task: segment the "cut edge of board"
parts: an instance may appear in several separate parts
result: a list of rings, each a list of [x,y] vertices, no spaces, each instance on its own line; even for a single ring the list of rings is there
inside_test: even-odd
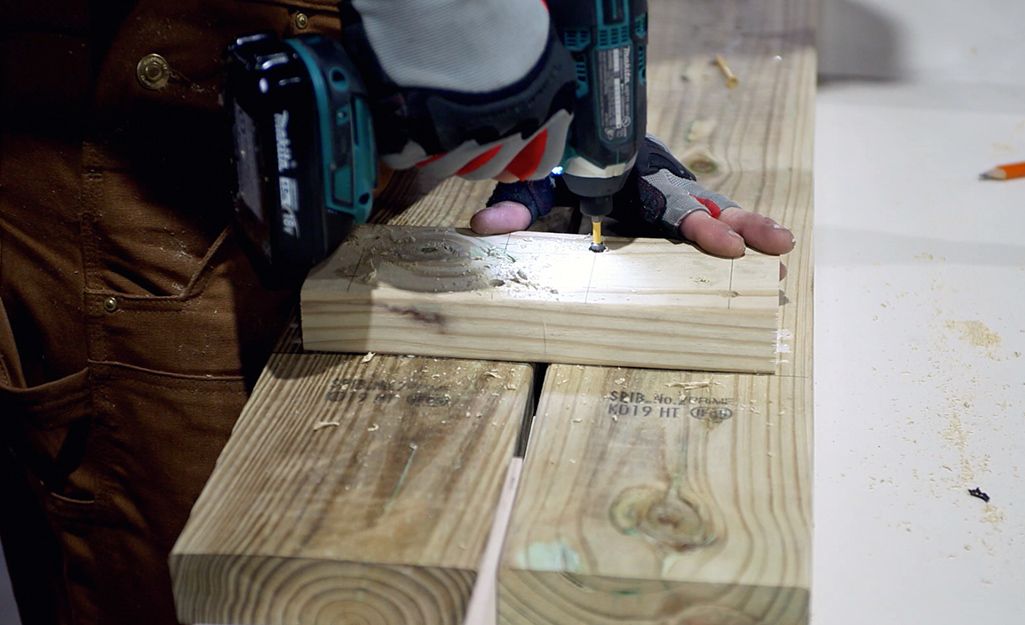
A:
[[[657,312],[642,321],[648,335],[617,326],[619,311],[609,307],[606,325],[583,326],[573,322],[588,312],[582,304],[579,313],[572,308],[557,313],[533,315],[536,311],[529,306],[491,305],[490,310],[500,310],[506,317],[504,321],[473,318],[481,308],[418,306],[396,308],[369,302],[353,302],[322,305],[313,323],[307,315],[303,332],[304,349],[315,351],[389,354],[510,361],[756,373],[776,373],[779,314],[760,314],[747,310],[724,315],[721,311],[697,311],[695,316],[718,319],[719,323],[658,317]],[[733,327],[723,325],[724,318],[739,322]],[[508,328],[501,340],[498,333],[502,324]]]
[[[505,625],[525,625],[538,622],[551,622],[551,614],[558,614],[565,625],[582,625],[613,620],[644,625],[678,624],[749,625],[768,623],[775,625],[800,625],[807,622],[811,589],[779,586],[758,586],[724,583],[718,584],[659,579],[621,578],[574,574],[571,570],[541,571],[504,567],[499,570],[498,589],[499,621]]]
[[[453,615],[465,614],[478,574],[475,570],[304,558],[287,558],[250,555],[229,558],[217,553],[177,553],[172,551],[169,561],[171,568],[177,617],[184,623],[233,623],[239,625],[284,625],[296,622],[299,614],[359,613],[370,600],[380,601],[401,587],[404,606],[391,603],[373,606],[378,612],[398,616],[414,611],[423,623],[445,624],[459,622],[451,620]],[[204,587],[186,586],[182,580],[203,580]],[[259,597],[258,601],[232,602],[230,597]],[[375,587],[389,592],[374,592]]]

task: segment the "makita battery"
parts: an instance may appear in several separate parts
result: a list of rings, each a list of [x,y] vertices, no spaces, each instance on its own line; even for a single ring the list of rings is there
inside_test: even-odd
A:
[[[275,269],[302,271],[322,261],[335,250],[356,223],[364,223],[370,214],[377,169],[375,142],[365,86],[338,40],[316,34],[282,39],[269,32],[238,37],[227,49],[228,73],[225,88],[225,104],[232,120],[238,181],[235,206],[244,229]]]

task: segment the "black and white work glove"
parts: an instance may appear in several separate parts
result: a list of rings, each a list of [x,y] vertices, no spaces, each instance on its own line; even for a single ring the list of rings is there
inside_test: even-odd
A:
[[[636,163],[629,182],[620,199],[620,203],[629,212],[641,215],[646,222],[655,226],[668,238],[681,238],[680,225],[687,216],[696,211],[703,211],[717,219],[724,209],[740,206],[724,195],[706,189],[696,182],[696,177],[672,155],[667,146],[655,137],[648,135],[639,150]]]
[[[684,219],[695,211],[704,212],[717,219],[724,209],[740,206],[724,195],[706,189],[696,182],[696,177],[672,155],[667,146],[655,137],[648,135],[638,153],[635,166],[623,189],[614,196],[615,209],[612,217],[628,223],[639,217],[661,235],[677,239],[682,238],[680,226]],[[567,190],[556,175],[542,180],[508,184],[499,183],[487,203],[490,207],[505,201],[517,202],[526,206],[531,215],[531,222],[549,213],[553,206],[576,206],[580,201]]]

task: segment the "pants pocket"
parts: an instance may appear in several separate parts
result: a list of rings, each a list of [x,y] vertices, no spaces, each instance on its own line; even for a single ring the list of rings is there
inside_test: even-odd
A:
[[[4,405],[3,435],[15,455],[29,470],[52,499],[49,504],[62,514],[91,516],[90,506],[95,503],[99,485],[98,476],[82,468],[82,460],[90,444],[92,423],[89,411],[88,370],[82,370],[69,376],[36,387],[20,388],[9,385],[0,385],[0,405]]]
[[[211,473],[247,396],[242,377],[172,374],[114,363],[93,363],[90,368],[93,402],[93,419],[101,444],[102,457],[92,459],[105,474],[103,503],[97,505],[112,512],[110,523],[96,523],[90,529],[91,556],[82,565],[83,574],[89,579],[98,605],[105,606],[108,623],[163,622],[154,619],[154,615],[174,617],[170,575],[167,564],[168,553],[188,518],[191,508]]]
[[[37,485],[50,495],[53,506],[68,508],[73,514],[84,513],[95,501],[98,483],[94,476],[78,469],[85,452],[90,431],[88,371],[83,369],[72,374],[37,386],[28,387],[25,382],[19,355],[4,307],[0,301],[0,418],[0,438],[37,479]]]

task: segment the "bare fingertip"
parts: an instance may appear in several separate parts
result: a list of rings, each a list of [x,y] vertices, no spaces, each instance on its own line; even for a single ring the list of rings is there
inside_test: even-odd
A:
[[[484,235],[501,234],[526,229],[530,224],[531,219],[529,210],[522,204],[510,201],[503,201],[479,211],[470,218],[470,227],[475,233]]]

